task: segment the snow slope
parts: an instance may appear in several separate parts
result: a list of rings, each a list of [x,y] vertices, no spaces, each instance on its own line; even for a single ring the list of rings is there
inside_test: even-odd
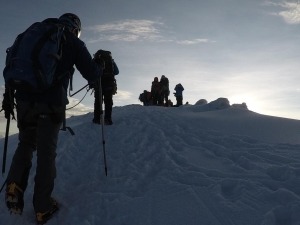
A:
[[[62,205],[59,213],[46,224],[53,225],[300,225],[300,121],[262,115],[250,111],[241,107],[228,107],[221,109],[212,104],[187,106],[177,108],[131,105],[114,108],[113,113],[114,126],[104,126],[104,136],[108,170],[108,177],[104,172],[101,126],[91,123],[93,113],[69,118],[66,123],[76,132],[74,137],[68,132],[61,131],[57,153],[57,177],[54,195]],[[35,223],[31,201],[34,175],[30,176],[30,183],[25,195],[25,208],[22,216],[9,215],[3,202],[0,206],[0,223],[7,225],[18,224],[27,225]],[[17,134],[9,138],[8,166],[17,144]],[[0,145],[4,145],[1,138]],[[0,194],[4,200],[4,193]]]

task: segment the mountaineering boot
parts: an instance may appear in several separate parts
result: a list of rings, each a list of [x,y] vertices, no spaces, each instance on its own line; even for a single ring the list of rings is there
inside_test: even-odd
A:
[[[96,124],[100,124],[100,120],[101,119],[95,118],[91,121]]]
[[[92,121],[93,123],[98,124],[102,124],[102,117],[98,116],[100,117],[94,117]]]
[[[23,191],[16,183],[12,182],[7,185],[6,190],[5,198],[6,204],[10,212],[10,213],[19,214],[19,215],[22,214],[23,209],[24,205],[23,195]]]
[[[111,119],[109,118],[105,118],[104,123],[106,125],[112,125],[113,123]]]
[[[36,212],[36,217],[37,225],[41,225],[45,224],[48,220],[52,218],[53,214],[58,211],[59,207],[58,208],[58,204],[56,200],[52,198],[51,201],[52,201],[52,205],[51,209],[45,212]]]

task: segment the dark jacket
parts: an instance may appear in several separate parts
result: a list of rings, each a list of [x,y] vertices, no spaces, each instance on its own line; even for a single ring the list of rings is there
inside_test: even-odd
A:
[[[162,77],[160,81],[162,94],[166,96],[170,95],[169,94],[169,81],[167,77],[163,76]]]
[[[182,93],[184,90],[183,86],[179,83],[179,84],[176,85],[174,89],[176,91],[175,96],[176,97],[182,97]]]
[[[56,71],[57,74],[69,73],[73,73],[73,66],[75,65],[77,69],[86,80],[90,83],[95,82],[102,74],[102,70],[100,70],[95,62],[93,62],[92,58],[89,52],[86,47],[85,43],[78,38],[73,34],[66,29],[65,34],[66,39],[62,47],[62,58],[60,61]],[[70,76],[66,75],[62,81],[57,85],[46,92],[42,94],[35,94],[22,91],[17,91],[15,95],[17,101],[21,101],[43,103],[54,106],[60,107],[64,106],[68,104],[67,93],[69,82]],[[48,19],[44,21],[53,22],[58,22],[58,19]]]

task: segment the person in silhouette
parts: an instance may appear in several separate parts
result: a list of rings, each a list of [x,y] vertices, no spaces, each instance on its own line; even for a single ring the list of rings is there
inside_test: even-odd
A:
[[[161,105],[161,85],[158,79],[158,77],[155,77],[152,83],[151,88],[151,94],[153,105]]]
[[[103,74],[101,77],[101,91],[98,84],[94,89],[94,114],[93,123],[100,124],[102,122],[100,117],[103,113],[102,108],[100,104],[103,99],[105,108],[104,113],[104,125],[113,125],[112,117],[113,97],[117,91],[117,83],[114,75],[119,75],[119,70],[117,65],[113,59],[110,51],[102,50],[98,50],[94,56],[95,61],[98,63],[103,70]],[[101,100],[100,102],[100,98],[102,98]],[[102,96],[99,95],[102,94]]]
[[[161,105],[163,105],[167,107],[168,107],[168,97],[170,93],[169,86],[169,82],[168,78],[164,75],[162,75],[160,80],[161,88]]]
[[[184,89],[182,85],[180,84],[182,83],[180,83],[176,85],[174,89],[175,91],[174,95],[176,98],[176,102],[177,100],[176,106],[181,106],[183,103],[183,93]]]

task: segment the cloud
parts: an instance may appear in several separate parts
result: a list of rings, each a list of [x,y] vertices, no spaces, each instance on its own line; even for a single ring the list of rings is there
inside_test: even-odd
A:
[[[92,26],[86,28],[87,31],[91,31],[96,36],[86,41],[89,43],[94,43],[102,41],[121,41],[132,42],[141,41],[164,42],[170,42],[176,43],[182,45],[188,45],[201,44],[203,43],[214,42],[207,39],[199,38],[188,40],[177,40],[173,32],[172,34],[172,38],[166,37],[170,35],[164,35],[163,32],[166,32],[167,29],[164,23],[156,21],[148,20],[132,20],[127,19],[129,20],[117,21],[105,24]]]
[[[67,119],[68,118],[72,116],[75,116],[85,114],[90,112],[94,109],[90,107],[88,107],[79,102],[79,100],[71,97],[68,97],[69,103],[67,106],[66,115]]]
[[[294,2],[284,1],[280,3],[275,3],[271,1],[267,1],[266,4],[272,6],[276,6],[282,8],[283,10],[276,13],[273,13],[273,15],[279,16],[283,18],[285,22],[286,22],[289,24],[299,24],[300,22],[300,6],[299,2]]]
[[[203,43],[209,43],[214,42],[216,41],[211,41],[207,39],[194,39],[190,40],[186,40],[176,41],[176,43],[183,45],[191,45]]]
[[[133,95],[133,93],[127,91],[119,90],[118,90],[116,95],[114,97],[115,102],[122,102],[131,100],[131,99]]]
[[[161,38],[160,33],[160,26],[163,26],[163,24],[159,22],[148,20],[125,20],[123,21],[118,21],[101,25],[97,25],[89,27],[86,29],[100,35],[97,39],[90,40],[90,42],[94,42],[107,40],[114,41],[127,41],[132,42],[130,41],[149,40],[158,40]]]

